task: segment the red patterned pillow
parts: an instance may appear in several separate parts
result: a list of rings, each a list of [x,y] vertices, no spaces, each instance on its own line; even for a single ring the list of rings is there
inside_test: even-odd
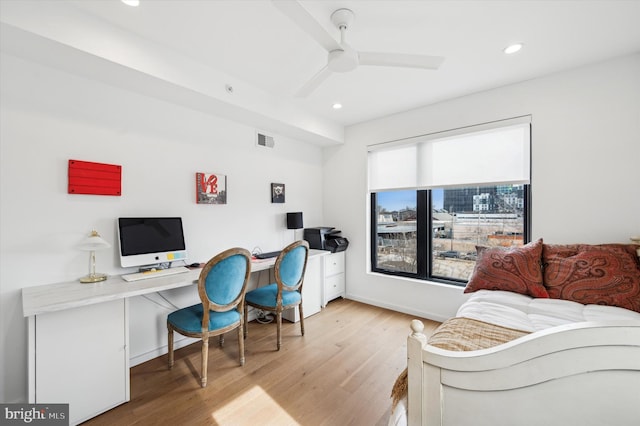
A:
[[[521,247],[509,248],[490,248],[478,246],[477,251],[478,257],[471,277],[464,291],[466,293],[483,289],[490,290],[503,290],[527,295],[538,298],[549,298],[548,294],[543,284],[543,276],[541,266],[541,259],[543,242],[540,238],[538,241],[532,242]]]
[[[640,265],[636,253],[637,245],[629,244],[614,244],[592,245],[583,244],[567,245],[545,245],[543,247],[544,283],[551,298],[563,299],[585,304],[599,304],[620,307],[640,312]]]

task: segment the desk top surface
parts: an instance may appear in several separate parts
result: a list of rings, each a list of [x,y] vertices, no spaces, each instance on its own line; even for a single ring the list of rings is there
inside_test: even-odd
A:
[[[202,268],[196,268],[184,273],[152,278],[131,282],[127,282],[118,275],[109,277],[104,281],[96,283],[80,283],[79,280],[22,288],[23,315],[26,317],[114,300],[192,285],[196,283]],[[251,272],[257,272],[269,269],[274,266],[276,258],[261,260],[251,260]],[[326,251],[311,249],[308,257],[323,256],[330,253]]]

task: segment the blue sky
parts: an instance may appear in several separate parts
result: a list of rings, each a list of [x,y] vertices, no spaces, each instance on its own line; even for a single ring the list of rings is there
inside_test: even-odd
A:
[[[377,193],[377,199],[378,205],[385,208],[388,211],[394,211],[404,209],[408,207],[412,208],[416,208],[416,190],[401,190],[399,191],[395,191],[381,192]],[[432,191],[433,203],[433,208],[438,209],[442,209],[443,203],[443,189],[437,189]]]

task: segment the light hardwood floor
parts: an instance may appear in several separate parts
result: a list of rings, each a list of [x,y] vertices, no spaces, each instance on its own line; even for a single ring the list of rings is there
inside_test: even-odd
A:
[[[199,380],[200,358],[200,342],[175,351],[175,367],[168,371],[166,355],[131,368],[131,401],[88,421],[84,425],[275,425],[279,426],[294,425],[310,426],[323,425],[386,425],[390,410],[390,392],[396,377],[406,367],[406,341],[412,316],[352,301],[339,299],[332,302],[321,312],[305,319],[305,336],[300,336],[300,326],[283,320],[282,349],[276,352],[276,322],[268,324],[250,323],[245,346],[246,365],[239,367],[236,331],[227,333],[223,349],[218,346],[217,338],[210,340],[208,386],[201,389]],[[438,323],[424,319],[426,333],[436,328]]]

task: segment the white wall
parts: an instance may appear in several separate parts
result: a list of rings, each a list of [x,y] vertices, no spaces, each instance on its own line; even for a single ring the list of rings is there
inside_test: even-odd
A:
[[[88,254],[73,247],[94,228],[114,247],[97,253],[97,270],[113,274],[125,272],[118,264],[115,219],[120,216],[179,216],[183,218],[190,261],[205,261],[218,252],[232,246],[241,246],[251,250],[258,245],[263,251],[277,250],[293,239],[292,231],[286,229],[286,211],[303,211],[305,226],[322,226],[322,149],[277,135],[273,150],[255,146],[255,128],[200,113],[11,56],[3,54],[0,60],[0,183],[0,298],[1,302],[0,375],[0,400],[4,402],[26,401],[26,322],[22,314],[21,288],[76,279],[88,273]],[[134,360],[152,356],[166,343],[166,314],[170,311],[142,297],[131,299],[131,356]],[[67,194],[68,159],[123,165],[121,197]],[[228,175],[228,205],[199,205],[195,203],[195,172],[214,172]],[[270,182],[286,183],[286,204],[271,204],[270,198]],[[198,301],[195,293],[186,295],[186,290],[165,293],[172,303],[179,305]],[[162,299],[152,296],[159,303],[167,305]]]
[[[549,243],[573,243],[629,242],[628,237],[640,234],[640,54],[622,58],[448,101],[353,126],[346,130],[346,145],[325,149],[324,215],[326,223],[340,228],[350,241],[347,257],[347,297],[380,306],[439,320],[453,316],[463,299],[462,288],[369,273],[369,229],[366,152],[367,145],[528,114],[532,114],[532,238],[542,237]]]

